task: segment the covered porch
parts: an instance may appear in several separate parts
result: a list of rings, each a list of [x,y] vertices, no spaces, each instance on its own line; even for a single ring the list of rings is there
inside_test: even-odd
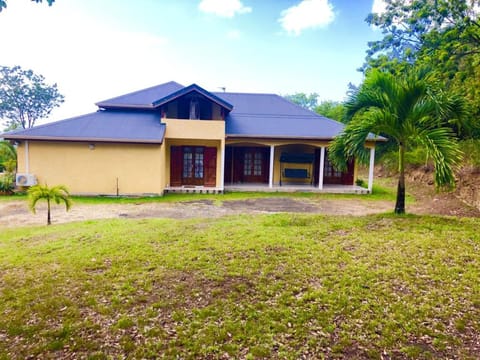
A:
[[[224,176],[224,191],[238,191],[305,192],[342,193],[351,193],[362,194],[371,192],[373,185],[373,172],[375,148],[373,143],[370,147],[370,162],[367,188],[355,185],[356,175],[356,164],[352,161],[345,172],[341,172],[334,169],[328,158],[328,142],[323,141],[280,141],[268,143],[264,141],[230,141],[225,145]]]

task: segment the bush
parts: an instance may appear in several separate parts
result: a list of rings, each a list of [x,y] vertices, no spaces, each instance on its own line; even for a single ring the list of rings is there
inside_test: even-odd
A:
[[[418,147],[411,150],[407,150],[405,153],[405,164],[406,168],[419,168],[423,166],[428,167],[431,162],[427,157],[427,154],[424,148]],[[379,162],[385,171],[386,170],[388,173],[395,174],[398,172],[398,150],[391,150],[391,151],[384,153],[379,160]]]
[[[15,179],[13,174],[9,173],[3,173],[5,174],[0,174],[0,193],[4,193],[9,194],[13,192],[14,186],[15,188],[14,181]]]
[[[461,149],[464,154],[464,163],[469,164],[477,168],[480,168],[480,139],[470,139],[466,140],[460,142]]]

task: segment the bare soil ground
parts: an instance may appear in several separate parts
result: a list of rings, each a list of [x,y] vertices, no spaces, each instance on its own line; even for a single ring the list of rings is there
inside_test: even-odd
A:
[[[158,202],[131,204],[107,204],[95,205],[77,204],[67,213],[63,206],[54,206],[52,210],[52,223],[61,223],[94,219],[117,218],[171,218],[175,219],[196,218],[207,218],[241,214],[254,214],[283,212],[314,213],[318,214],[359,216],[392,211],[395,203],[388,201],[371,200],[359,194],[358,198],[340,199],[303,198],[279,197],[224,201],[220,205],[210,200],[199,199],[199,201],[177,202]],[[407,190],[415,198],[416,202],[407,204],[407,212],[417,214],[425,214],[470,217],[480,217],[480,210],[465,203],[454,193],[436,193],[431,181],[421,173],[411,173],[408,179]],[[30,225],[42,225],[46,223],[46,204],[39,204],[36,215],[28,211],[25,201],[12,200],[0,202],[0,227],[10,227]],[[394,186],[394,179],[380,179],[384,183]]]

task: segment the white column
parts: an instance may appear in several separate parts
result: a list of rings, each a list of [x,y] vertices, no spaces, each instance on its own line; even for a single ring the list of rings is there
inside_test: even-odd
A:
[[[275,147],[276,146],[272,145],[270,147],[270,155],[269,174],[269,188],[273,188],[273,179],[274,163],[274,159]]]
[[[220,178],[221,176],[220,183],[220,187],[223,192],[224,190],[224,180],[225,162],[225,142],[223,139],[221,142],[221,152],[220,159],[221,171]]]
[[[373,183],[374,169],[375,153],[375,149],[373,146],[370,150],[370,156],[369,171],[368,186],[368,190],[371,194],[373,187]]]
[[[325,160],[325,147],[322,146],[321,149],[320,156],[319,175],[319,183],[318,187],[321,191],[323,188],[324,168]]]
[[[30,173],[29,166],[29,143],[27,139],[25,142],[25,171],[28,175]]]

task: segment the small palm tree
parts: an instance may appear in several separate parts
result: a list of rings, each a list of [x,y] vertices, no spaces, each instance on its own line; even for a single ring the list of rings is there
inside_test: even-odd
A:
[[[70,208],[72,203],[69,197],[69,193],[66,187],[62,185],[55,186],[50,188],[46,185],[36,185],[29,188],[27,192],[29,200],[29,208],[34,214],[36,211],[35,207],[38,201],[42,199],[47,199],[47,225],[51,225],[51,200],[57,204],[64,203],[66,207],[67,212]]]
[[[399,175],[395,208],[395,213],[400,214],[405,213],[405,150],[417,146],[423,146],[434,163],[435,171],[434,181],[437,188],[453,186],[455,182],[453,167],[460,162],[461,155],[455,135],[451,129],[452,124],[460,124],[467,116],[466,104],[461,98],[444,93],[435,83],[434,74],[425,68],[417,69],[412,67],[401,76],[395,76],[389,73],[373,70],[368,74],[360,88],[352,95],[345,105],[348,123],[343,133],[334,140],[330,148],[330,159],[339,169],[344,169],[349,158],[356,157],[363,162],[368,162],[368,156],[364,145],[369,133],[385,135],[395,141],[398,151]]]

